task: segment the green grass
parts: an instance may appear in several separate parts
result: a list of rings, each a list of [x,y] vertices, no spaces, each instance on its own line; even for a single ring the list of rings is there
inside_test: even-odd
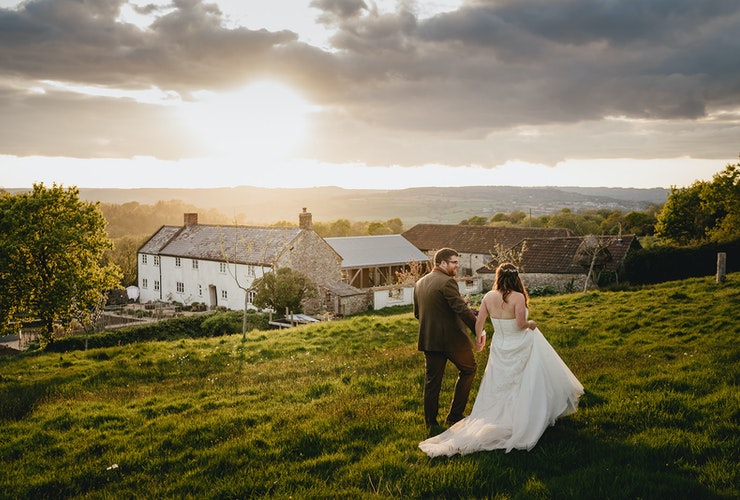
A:
[[[423,357],[416,349],[416,320],[409,314],[371,315],[285,330],[196,339],[142,343],[67,353],[32,352],[0,359],[0,420],[2,424],[0,498],[498,498],[740,498],[740,395],[738,391],[740,274],[733,274],[721,285],[706,277],[632,290],[533,298],[531,316],[586,388],[579,412],[549,428],[533,451],[489,452],[431,460],[416,447],[426,437],[421,406]],[[450,367],[443,389],[442,407],[448,405],[455,373]],[[480,379],[488,351],[478,354]]]

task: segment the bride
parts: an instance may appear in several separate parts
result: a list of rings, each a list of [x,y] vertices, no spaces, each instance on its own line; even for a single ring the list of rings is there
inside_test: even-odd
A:
[[[485,323],[489,315],[494,328],[488,362],[470,415],[443,432],[420,443],[419,448],[431,457],[441,456],[462,455],[485,450],[504,449],[507,453],[513,449],[532,450],[548,426],[553,425],[557,418],[573,413],[577,410],[578,399],[583,393],[583,387],[538,329],[535,321],[528,319],[528,295],[515,266],[510,263],[502,263],[496,270],[495,284],[482,300],[476,325],[476,343],[480,351],[485,344]]]

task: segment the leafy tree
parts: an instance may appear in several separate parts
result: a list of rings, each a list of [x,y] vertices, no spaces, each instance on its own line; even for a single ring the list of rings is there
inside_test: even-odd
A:
[[[163,225],[182,225],[183,213],[198,213],[200,223],[217,224],[228,224],[230,218],[215,209],[205,210],[178,200],[158,201],[152,205],[141,204],[137,202],[129,202],[122,204],[109,204],[101,203],[100,208],[108,224],[107,228],[109,236],[114,239],[124,236],[147,237]]]
[[[463,225],[486,225],[487,221],[489,220],[485,217],[481,216],[473,216],[469,218],[461,221],[460,224]]]
[[[403,224],[401,218],[393,218],[386,221],[385,225],[389,228],[392,234],[399,234],[403,233]]]
[[[585,217],[582,215],[574,213],[569,208],[563,208],[560,212],[553,215],[548,219],[547,227],[554,228],[564,228],[571,229],[576,235],[599,234],[599,223],[594,220],[594,217]]]
[[[707,212],[712,221],[712,225],[707,229],[707,235],[710,241],[719,242],[728,242],[740,238],[740,162],[739,164],[729,165],[721,172],[715,175],[712,182],[706,185],[701,194],[701,205],[703,210]]]
[[[121,283],[124,287],[137,284],[137,275],[138,271],[137,260],[137,249],[146,241],[146,237],[142,238],[138,238],[131,236],[123,236],[125,237],[116,238],[112,240],[113,245],[111,249],[106,251],[103,262],[105,264],[111,263],[116,265],[122,270],[122,281]]]
[[[701,194],[706,185],[705,181],[696,181],[690,186],[683,188],[672,186],[666,202],[658,215],[655,228],[657,236],[673,244],[682,245],[697,244],[706,238],[706,228],[709,223],[708,213],[701,209]]]
[[[280,268],[276,271],[270,272],[255,280],[252,289],[256,291],[254,305],[262,309],[271,309],[279,313],[288,310],[294,312],[302,312],[302,300],[315,297],[317,293],[315,284],[305,275],[289,268]]]
[[[50,189],[41,184],[34,184],[32,192],[14,195],[0,194],[0,288],[4,296],[0,304],[0,324],[6,328],[12,325],[18,330],[22,321],[37,319],[43,324],[42,343],[53,342],[56,328],[69,332],[73,320],[90,323],[104,302],[105,293],[119,286],[121,272],[115,264],[102,265],[103,254],[113,246],[106,232],[106,223],[98,204],[80,201],[77,187],[63,188],[55,184]]]
[[[368,235],[387,235],[392,234],[391,230],[382,222],[370,222],[368,225]]]
[[[329,236],[336,237],[345,237],[350,235],[351,229],[351,222],[347,219],[339,219],[330,224],[330,229]]]
[[[711,182],[698,181],[685,188],[672,187],[666,203],[658,214],[655,229],[656,235],[672,243],[680,245],[693,245],[711,241],[718,242],[726,242],[740,238],[740,170],[740,164],[729,165],[721,172],[715,174]]]
[[[628,234],[634,234],[643,236],[654,234],[656,219],[654,213],[634,211],[629,211],[624,217],[624,222],[623,233]]]

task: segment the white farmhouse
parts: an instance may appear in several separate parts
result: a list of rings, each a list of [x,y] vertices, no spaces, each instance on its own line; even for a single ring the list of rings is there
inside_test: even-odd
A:
[[[141,303],[156,301],[177,302],[186,305],[201,303],[210,308],[221,307],[238,310],[251,306],[253,296],[247,291],[255,280],[271,270],[286,267],[305,274],[319,286],[341,281],[341,257],[326,241],[313,231],[311,214],[304,209],[299,216],[299,228],[198,225],[197,214],[184,214],[184,226],[163,226],[138,249],[138,281]],[[313,308],[319,310],[322,305],[314,303]]]

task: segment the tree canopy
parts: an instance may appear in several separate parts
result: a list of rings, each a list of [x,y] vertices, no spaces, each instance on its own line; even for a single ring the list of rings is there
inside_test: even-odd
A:
[[[46,342],[54,340],[55,325],[69,331],[74,320],[85,323],[105,304],[106,293],[119,286],[121,272],[114,264],[102,265],[103,254],[113,246],[106,232],[106,222],[97,204],[81,201],[77,187],[64,188],[55,184],[50,189],[41,184],[35,184],[31,192],[14,195],[0,194],[0,288],[3,292],[3,299],[0,303],[0,323],[5,329],[12,326],[17,330],[24,321],[39,320],[43,328],[42,336]]]
[[[710,242],[726,242],[740,238],[740,164],[734,164],[715,174],[712,181],[697,181],[685,188],[672,187],[666,203],[658,214],[655,228],[657,236],[677,245],[689,245]]]
[[[287,309],[293,312],[302,312],[302,300],[308,298],[312,298],[316,293],[316,286],[306,275],[288,268],[280,268],[275,271],[266,274],[255,281],[252,288],[256,291],[255,297],[253,302],[255,306],[264,309],[269,308],[278,313],[282,313]]]

